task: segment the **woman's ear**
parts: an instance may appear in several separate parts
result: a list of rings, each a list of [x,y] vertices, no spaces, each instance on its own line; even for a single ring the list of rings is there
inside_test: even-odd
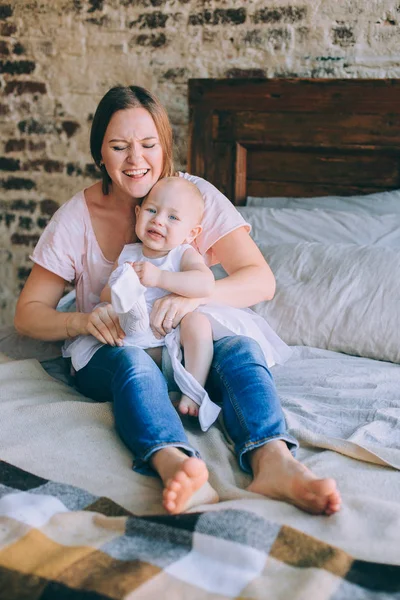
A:
[[[196,237],[201,233],[202,229],[201,225],[198,225],[192,229],[190,233],[186,238],[184,242],[184,243],[191,244]]]

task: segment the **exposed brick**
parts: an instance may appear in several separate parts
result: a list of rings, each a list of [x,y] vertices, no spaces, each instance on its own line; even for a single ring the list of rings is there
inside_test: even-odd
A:
[[[46,147],[46,142],[44,141],[40,141],[36,142],[31,140],[29,140],[29,150],[32,151],[40,151],[45,149]]]
[[[6,115],[10,113],[10,107],[8,105],[0,104],[0,116]]]
[[[0,19],[5,19],[13,15],[13,10],[12,5],[8,4],[6,5],[0,5]]]
[[[22,229],[29,231],[31,230],[33,225],[33,221],[31,217],[25,216],[19,216],[18,225],[19,228]]]
[[[1,23],[0,28],[0,34],[5,37],[11,36],[15,34],[17,30],[17,28],[15,24],[9,23]]]
[[[134,27],[138,27],[141,29],[147,28],[151,29],[160,28],[164,28],[168,19],[168,15],[164,14],[159,11],[153,11],[155,12],[141,14],[137,20],[131,22],[129,25],[130,28]]]
[[[36,188],[36,184],[33,180],[24,178],[11,177],[7,179],[0,182],[1,187],[7,190],[30,190]]]
[[[294,23],[303,20],[307,13],[306,7],[292,7],[278,7],[264,8],[256,11],[252,17],[254,23],[269,23],[274,24],[283,21],[290,23]]]
[[[225,72],[225,76],[228,78],[266,78],[266,71],[262,69],[246,69],[232,68]]]
[[[4,218],[7,228],[9,228],[12,223],[16,220],[16,215],[12,213],[6,213]]]
[[[103,10],[104,0],[89,0],[89,3],[90,7],[87,12],[90,13],[94,12],[99,10],[99,11]]]
[[[91,163],[87,163],[85,167],[85,175],[89,177],[96,178],[101,178],[101,174],[95,164]]]
[[[177,80],[185,81],[187,78],[188,74],[187,69],[183,68],[170,68],[162,75],[163,79],[174,81],[179,81]]]
[[[14,93],[18,95],[29,94],[36,94],[34,93],[42,94],[46,94],[46,84],[41,82],[23,81],[11,81],[7,83],[4,91],[5,95]]]
[[[137,45],[147,47],[159,48],[165,46],[167,42],[166,37],[164,33],[158,34],[150,34],[152,35],[144,34],[138,35],[135,39]]]
[[[1,40],[0,43],[0,55],[4,56],[8,56],[10,53],[9,47],[7,42],[3,40]]]
[[[216,25],[223,24],[238,25],[244,23],[246,20],[247,13],[245,8],[241,8],[237,9],[216,9],[213,11],[205,10],[201,13],[189,15],[189,25]]]
[[[56,130],[54,123],[42,123],[33,119],[26,119],[28,120],[23,120],[18,123],[18,128],[22,133],[33,134],[43,134],[54,133]]]
[[[26,60],[22,60],[18,61],[0,61],[0,73],[6,73],[14,75],[24,74],[28,74],[32,73],[35,69],[36,64],[32,61]]]
[[[25,282],[29,275],[31,271],[31,268],[22,266],[17,269],[17,277],[19,281],[21,281]]]
[[[5,151],[6,153],[11,152],[17,152],[22,151],[25,149],[26,145],[26,141],[22,139],[11,139],[6,142],[5,147]]]
[[[49,199],[45,199],[40,202],[40,210],[42,215],[45,215],[52,216],[56,211],[59,207],[58,203],[53,200]]]
[[[20,170],[20,161],[17,159],[2,157],[0,157],[0,170],[5,171],[16,171]]]
[[[85,20],[85,22],[90,23],[96,25],[100,27],[104,26],[110,23],[110,20],[108,16],[107,15],[103,15],[99,18],[89,18]]]
[[[49,221],[49,218],[42,217],[38,217],[36,221],[37,226],[42,230],[46,227]]]
[[[26,234],[14,233],[11,237],[11,242],[16,245],[26,246],[28,247],[36,245],[39,239],[39,234]]]
[[[255,29],[257,30],[253,30],[247,31],[244,37],[244,42],[250,46],[257,47],[261,46],[264,42],[264,38],[260,29]]]
[[[17,42],[13,47],[13,53],[17,55],[21,55],[25,53],[26,52],[25,48],[21,43]]]
[[[79,164],[69,162],[71,163],[67,163],[66,168],[67,175],[72,176],[78,176],[97,177],[97,178],[101,176],[96,166],[92,163],[88,163],[84,166]]]
[[[312,69],[310,74],[311,78],[324,78],[331,77],[335,75],[335,69],[331,66],[320,66]]]
[[[145,8],[152,7],[160,7],[165,5],[167,1],[168,0],[120,0],[121,5],[127,7],[132,6],[136,7],[141,6]]]
[[[78,176],[82,175],[82,168],[78,165],[74,163],[67,163],[66,168],[67,175],[71,176],[74,175],[78,175]]]
[[[58,173],[63,172],[64,168],[63,163],[54,160],[46,159],[35,159],[37,160],[30,161],[24,164],[24,171],[39,171],[43,170],[48,173],[53,173],[57,172]]]
[[[333,43],[342,47],[347,47],[355,44],[356,41],[353,30],[349,27],[345,25],[341,25],[332,29],[333,37]]]
[[[74,121],[63,121],[62,126],[63,131],[65,132],[68,138],[71,138],[80,127],[79,123],[78,123]]]
[[[37,206],[37,202],[33,200],[29,200],[20,199],[16,200],[13,200],[10,204],[10,208],[14,211],[27,211],[33,214],[35,211]]]

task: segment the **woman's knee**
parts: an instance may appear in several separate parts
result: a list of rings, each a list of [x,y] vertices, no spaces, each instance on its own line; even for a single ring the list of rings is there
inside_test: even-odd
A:
[[[221,364],[226,361],[233,360],[238,364],[243,366],[248,364],[266,366],[265,357],[259,344],[252,338],[245,336],[229,336],[220,339],[214,343],[214,362]]]
[[[150,378],[153,380],[163,378],[160,370],[153,360],[143,349],[136,347],[121,347],[114,357],[115,364],[113,369],[116,377],[127,376],[133,377],[134,379],[141,378]]]
[[[134,347],[123,347],[116,359],[116,363],[112,385],[114,401],[122,394],[139,398],[146,402],[151,400],[156,394],[159,397],[164,396],[168,400],[168,390],[166,381],[161,371],[156,364],[144,350]]]

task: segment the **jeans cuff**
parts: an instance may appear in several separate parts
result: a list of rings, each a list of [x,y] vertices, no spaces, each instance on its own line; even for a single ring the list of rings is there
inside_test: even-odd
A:
[[[154,469],[149,463],[150,459],[154,453],[162,449],[169,447],[173,447],[177,448],[181,450],[190,457],[202,458],[199,452],[188,445],[184,443],[178,442],[171,442],[169,443],[163,443],[152,447],[141,457],[135,457],[133,463],[132,467],[133,471],[143,475],[150,476],[158,476],[157,472]]]
[[[289,434],[278,434],[278,435],[252,442],[247,442],[241,449],[237,451],[239,464],[242,470],[248,473],[252,474],[252,470],[250,466],[248,458],[246,455],[249,451],[252,451],[272,441],[279,440],[286,442],[288,448],[293,456],[295,456],[296,452],[299,447],[299,443],[294,437]]]

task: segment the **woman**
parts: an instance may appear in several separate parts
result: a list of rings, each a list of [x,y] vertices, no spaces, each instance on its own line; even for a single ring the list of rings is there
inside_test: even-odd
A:
[[[135,207],[161,177],[175,175],[187,178],[197,185],[205,198],[205,213],[202,223],[203,231],[196,241],[197,248],[209,263],[221,263],[228,274],[226,278],[217,282],[212,297],[190,299],[171,294],[157,301],[150,316],[151,325],[156,335],[163,336],[177,326],[185,314],[208,302],[244,307],[272,298],[275,290],[274,276],[248,233],[248,227],[233,205],[209,183],[191,175],[174,172],[172,154],[172,132],[166,111],[157,99],[143,87],[112,87],[101,100],[94,116],[91,133],[91,153],[103,179],[76,195],[59,209],[43,233],[33,253],[34,266],[18,301],[14,325],[20,333],[43,340],[58,340],[72,338],[80,334],[91,334],[106,345],[94,354],[88,365],[77,374],[77,385],[84,394],[97,400],[113,400],[117,431],[135,456],[135,470],[146,474],[155,469],[164,483],[163,502],[168,513],[180,513],[196,503],[217,501],[216,494],[207,482],[209,472],[195,449],[190,446],[179,417],[170,402],[165,378],[149,354],[138,348],[120,347],[124,334],[111,305],[95,308],[113,265],[125,244],[135,242]],[[276,499],[286,501],[314,514],[331,514],[340,509],[340,497],[333,479],[319,480],[293,457],[291,452],[298,444],[287,432],[283,415],[271,375],[258,345],[246,336],[220,339],[214,346],[214,358],[207,386],[221,403],[226,428],[234,442],[240,466],[255,477],[248,490]],[[75,281],[78,312],[65,314],[55,311],[64,290],[65,281]]]

